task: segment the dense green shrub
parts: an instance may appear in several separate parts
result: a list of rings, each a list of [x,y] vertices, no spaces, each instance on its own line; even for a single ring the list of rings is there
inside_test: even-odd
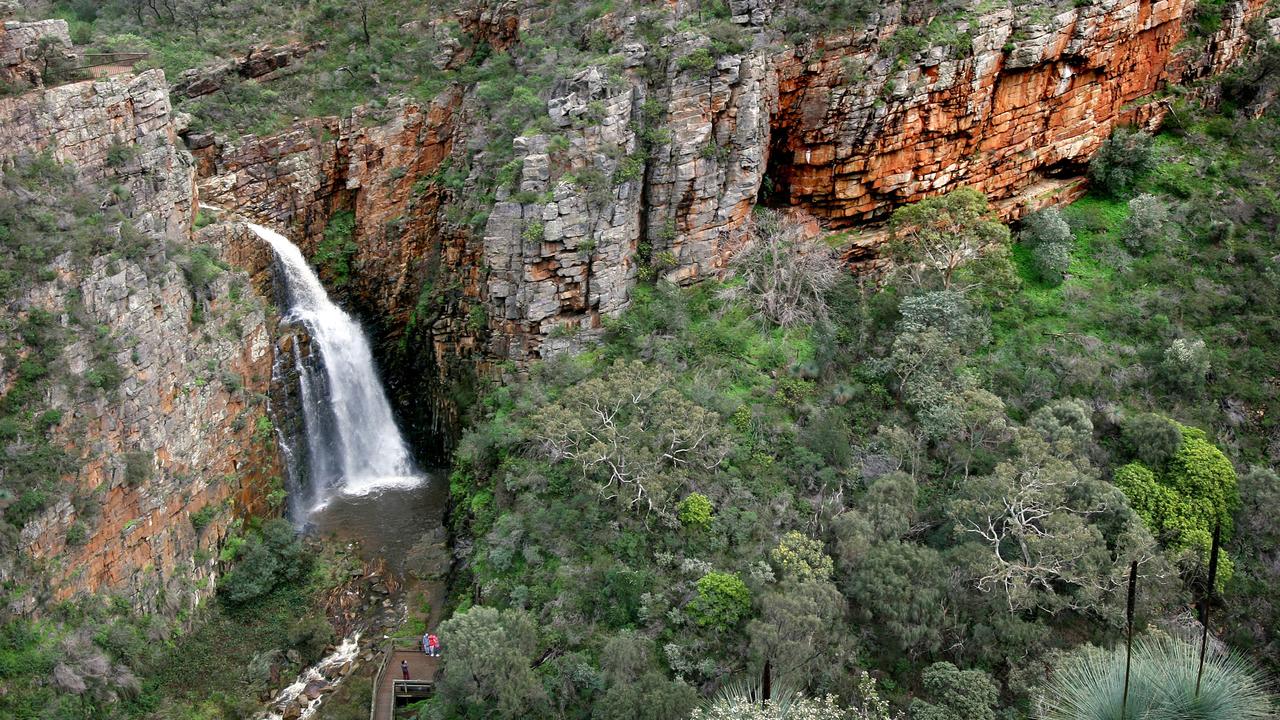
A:
[[[1090,162],[1088,177],[1092,186],[1101,192],[1115,196],[1123,196],[1131,192],[1139,181],[1155,168],[1158,161],[1152,137],[1147,133],[1122,127],[1115,130],[1099,149]]]
[[[1164,475],[1170,486],[1185,496],[1207,504],[1201,512],[1205,514],[1206,526],[1221,520],[1226,536],[1230,536],[1231,514],[1239,502],[1236,472],[1231,462],[1221,450],[1208,440],[1208,436],[1198,428],[1183,427],[1183,443],[1169,461]]]
[[[219,597],[231,607],[245,606],[265,596],[281,584],[300,581],[313,567],[313,557],[306,552],[289,522],[282,519],[273,519],[264,524],[260,532],[252,533],[238,550],[233,567],[223,576],[218,589]]]
[[[87,540],[88,533],[84,523],[76,522],[67,528],[65,540],[66,544],[70,546],[79,546],[84,545]]]
[[[217,505],[209,504],[201,508],[189,516],[194,529],[199,533],[212,522],[213,518],[217,515],[219,509]]]
[[[193,291],[198,298],[206,298],[210,296],[212,282],[228,268],[219,258],[217,249],[206,245],[198,245],[175,257]]]
[[[780,577],[798,581],[817,579],[826,580],[831,577],[833,570],[833,561],[825,552],[821,542],[796,531],[791,531],[784,535],[778,546],[771,551],[770,558],[777,568]]]
[[[711,522],[713,515],[713,507],[709,499],[701,493],[691,493],[682,500],[677,507],[677,517],[685,526],[705,529]]]
[[[995,720],[996,716],[994,710],[998,700],[998,689],[989,674],[981,670],[961,670],[949,662],[937,662],[925,668],[922,678],[927,700],[916,699],[911,706],[913,720]]]
[[[972,188],[963,188],[944,195],[936,196],[895,210],[891,218],[889,239],[886,249],[897,270],[899,280],[919,288],[950,290],[955,281],[957,271],[971,259],[977,251],[987,252],[990,246],[1004,246],[1010,237],[1009,229],[1001,223],[983,194]]]
[[[351,281],[352,263],[358,248],[354,240],[355,230],[355,214],[348,210],[341,210],[336,212],[329,218],[324,230],[323,236],[312,258],[312,262],[322,270],[328,280],[336,287],[343,287]]]
[[[1031,254],[1033,267],[1041,280],[1054,285],[1060,284],[1063,280],[1071,261],[1070,255],[1074,240],[1070,227],[1056,208],[1051,207],[1031,214],[1022,220],[1022,230],[1019,236],[1020,241],[1031,249]]]
[[[1121,424],[1123,435],[1130,452],[1149,467],[1158,467],[1179,450],[1183,441],[1183,434],[1179,425],[1167,417],[1154,413],[1137,413],[1124,418]]]
[[[1173,489],[1159,483],[1153,471],[1141,463],[1131,463],[1116,469],[1112,480],[1127,496],[1130,504],[1154,532],[1163,530],[1166,518],[1186,509],[1182,504],[1182,500]]]
[[[145,451],[132,451],[125,453],[124,461],[124,476],[126,483],[132,486],[138,486],[146,483],[152,478],[154,471],[154,453]]]
[[[740,577],[735,574],[716,572],[709,572],[697,581],[697,595],[688,606],[688,614],[698,625],[726,632],[747,617],[751,609],[751,597],[750,592]]]
[[[536,627],[527,613],[519,610],[499,610],[487,607],[473,607],[448,619],[440,625],[439,632],[444,653],[443,676],[439,686],[440,697],[445,704],[458,709],[463,716],[482,716],[486,708],[497,711],[499,717],[526,717],[535,715],[545,702],[545,692],[532,671],[539,641]]]
[[[1227,457],[1208,440],[1203,431],[1181,426],[1182,444],[1156,472],[1141,463],[1132,463],[1116,470],[1113,481],[1127,496],[1131,505],[1156,536],[1173,550],[1191,549],[1195,551],[1193,560],[1202,566],[1207,565],[1215,524],[1222,523],[1224,538],[1231,535],[1231,514],[1239,504],[1236,472]],[[1220,558],[1219,577],[1225,585],[1233,573],[1233,563],[1224,551]]]
[[[134,159],[138,153],[138,146],[130,143],[120,141],[119,139],[113,139],[107,150],[106,158],[106,162],[109,167],[116,168],[120,168],[124,166]]]
[[[323,613],[314,613],[302,616],[289,628],[288,639],[288,644],[291,649],[298,651],[301,658],[301,666],[307,666],[313,664],[323,657],[326,650],[334,640],[334,630]]]

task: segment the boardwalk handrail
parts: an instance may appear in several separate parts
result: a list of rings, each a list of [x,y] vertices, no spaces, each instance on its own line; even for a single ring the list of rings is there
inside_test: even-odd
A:
[[[429,695],[434,688],[435,682],[426,680],[393,680],[393,695],[397,697],[401,695],[418,696],[424,696]]]
[[[372,685],[370,711],[370,720],[376,720],[376,715],[381,686],[391,657],[393,654],[394,647],[393,643],[389,643],[382,652],[382,659]]]
[[[370,714],[370,720],[377,720],[377,714],[388,667],[392,662],[396,652],[403,651],[418,653],[422,653],[422,642],[420,637],[393,637],[385,638],[379,647],[382,657],[371,691]],[[391,688],[391,700],[393,704],[399,688],[407,683],[407,687],[424,688],[429,691],[434,689],[434,678],[427,680],[393,680]]]
[[[391,650],[422,650],[422,642],[420,638],[414,637],[404,638],[406,637],[396,637],[390,639]]]

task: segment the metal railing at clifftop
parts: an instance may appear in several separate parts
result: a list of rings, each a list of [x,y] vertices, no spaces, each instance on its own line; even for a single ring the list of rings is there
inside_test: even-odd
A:
[[[80,61],[76,66],[77,69],[87,69],[106,66],[126,66],[131,67],[140,61],[149,58],[149,52],[141,51],[131,51],[129,52],[94,53],[83,53],[79,55]]]

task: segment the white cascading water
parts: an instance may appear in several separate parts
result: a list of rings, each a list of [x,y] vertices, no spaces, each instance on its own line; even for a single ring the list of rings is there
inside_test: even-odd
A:
[[[328,655],[299,675],[295,682],[281,690],[273,699],[270,706],[272,710],[263,715],[260,720],[283,720],[286,709],[292,704],[300,705],[300,714],[295,715],[300,720],[307,720],[318,710],[324,696],[320,695],[313,698],[303,696],[309,685],[315,684],[329,691],[338,685],[345,677],[359,653],[359,632],[343,639],[339,645]]]
[[[319,355],[298,364],[311,493],[310,510],[324,505],[334,491],[360,496],[383,488],[415,486],[423,480],[396,425],[386,394],[376,373],[368,341],[358,323],[332,301],[297,246],[272,229],[249,223],[251,230],[271,246],[279,262],[287,305],[284,321],[301,324],[310,336],[312,355]]]

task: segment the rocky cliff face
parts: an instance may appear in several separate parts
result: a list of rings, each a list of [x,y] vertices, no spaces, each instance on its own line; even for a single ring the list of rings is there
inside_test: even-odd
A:
[[[40,398],[55,420],[47,435],[65,452],[70,470],[58,483],[40,489],[44,508],[22,526],[16,552],[0,563],[0,582],[33,582],[14,608],[25,613],[86,592],[120,594],[139,610],[172,614],[211,592],[218,544],[245,514],[270,512],[269,492],[280,473],[265,397],[272,374],[272,316],[246,275],[223,263],[253,256],[234,235],[217,225],[192,234],[195,165],[177,137],[163,73],[151,72],[43,89],[0,100],[0,157],[10,164],[40,153],[73,169],[77,183],[123,213],[122,224],[102,229],[110,236],[131,238],[128,252],[88,254],[68,252],[51,259],[45,272],[20,284],[18,295],[5,298],[8,321],[0,329],[5,347],[18,347],[14,327],[40,311],[56,319],[67,340]],[[5,358],[1,395],[11,390],[9,370],[21,357]]]
[[[0,88],[42,87],[43,83],[43,72],[46,60],[47,49],[41,47],[42,41],[53,44],[54,52],[67,53],[72,45],[67,22],[63,20],[45,20],[33,22],[24,22],[5,20],[6,8],[0,7]]]
[[[804,207],[836,226],[882,218],[895,206],[964,185],[977,187],[996,200],[1038,194],[1059,178],[1078,176],[1114,126],[1123,124],[1158,125],[1167,111],[1165,92],[1171,83],[1188,83],[1224,69],[1251,43],[1243,24],[1266,4],[1258,0],[1230,4],[1223,28],[1196,52],[1179,52],[1194,3],[1181,0],[1115,0],[1069,7],[1053,14],[1020,16],[1008,7],[955,24],[951,43],[934,45],[906,65],[884,51],[904,28],[877,28],[859,36],[837,37],[775,57],[780,91],[769,144],[774,201]]]
[[[1167,89],[1221,72],[1255,44],[1244,27],[1263,11],[1264,0],[1234,0],[1226,5],[1220,30],[1195,42],[1186,39],[1194,4],[1188,0],[1121,0],[995,9],[899,25],[900,8],[890,7],[863,30],[787,46],[765,26],[777,7],[747,0],[731,3],[733,19],[746,39],[744,50],[726,53],[705,35],[668,26],[658,40],[637,31],[636,17],[604,16],[590,29],[613,40],[614,58],[569,74],[550,92],[542,132],[513,139],[514,157],[497,188],[484,186],[475,170],[452,184],[443,176],[485,152],[475,98],[457,85],[426,107],[394,107],[379,124],[372,110],[360,109],[349,118],[308,121],[274,137],[225,142],[209,136],[190,139],[200,162],[204,195],[287,227],[306,249],[316,249],[332,213],[353,210],[355,251],[346,296],[378,330],[394,383],[411,376],[430,376],[435,399],[456,367],[538,357],[580,346],[628,304],[637,278],[659,274],[678,282],[719,273],[743,241],[744,226],[755,203],[801,208],[833,228],[882,219],[894,206],[964,186],[980,187],[1009,217],[1080,192],[1078,178],[1090,157],[1117,124],[1157,125],[1167,111]],[[506,3],[471,25],[476,38],[502,48],[537,19]],[[495,199],[487,215],[457,216],[467,197],[492,191]],[[868,234],[845,253],[851,259],[867,258],[877,236]],[[454,65],[463,47],[438,62]]]
[[[11,157],[48,152],[57,160],[74,166],[84,181],[116,183],[127,192],[135,212],[132,220],[140,231],[177,239],[189,237],[196,203],[191,156],[182,149],[172,117],[166,83],[162,71],[152,70],[141,74],[74,83],[0,99],[0,125],[6,130],[0,140],[0,156]]]
[[[358,313],[380,348],[386,382],[417,447],[430,449],[438,442],[440,426],[456,416],[456,407],[445,400],[451,384],[483,365],[475,310],[483,307],[480,299],[483,262],[481,241],[442,217],[446,194],[432,180],[462,137],[460,92],[445,92],[426,108],[413,103],[380,111],[359,108],[349,117],[305,121],[278,135],[222,143],[209,136],[189,138],[201,172],[200,191],[204,201],[239,212],[284,229],[308,256],[315,254],[335,213],[351,213],[356,221],[350,233],[356,249],[344,260],[352,270],[340,279],[322,262],[317,267],[333,294]]]

